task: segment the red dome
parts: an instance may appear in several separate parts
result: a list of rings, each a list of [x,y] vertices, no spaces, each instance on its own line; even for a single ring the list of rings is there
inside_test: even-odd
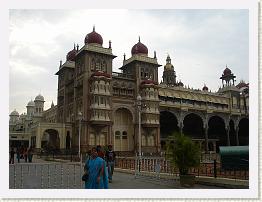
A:
[[[131,53],[132,55],[137,54],[148,54],[148,49],[144,44],[140,42],[140,36],[139,38],[139,42],[132,47]]]
[[[66,57],[67,61],[75,61],[76,54],[77,52],[74,46],[74,49],[69,52],[68,52]]]
[[[208,91],[208,87],[206,85],[201,89],[204,91]]]
[[[223,72],[224,75],[230,75],[231,74],[231,70],[230,69],[226,67],[226,68]]]
[[[96,31],[95,33],[95,27],[93,27],[93,31],[90,33],[86,35],[85,40],[85,44],[95,43],[98,44],[102,45],[103,43],[103,39],[100,34],[99,35]]]

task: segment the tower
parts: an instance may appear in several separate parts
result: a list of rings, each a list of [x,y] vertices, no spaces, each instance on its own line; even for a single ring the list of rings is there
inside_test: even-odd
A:
[[[35,102],[31,100],[32,101],[29,101],[26,107],[27,109],[27,116],[29,117],[33,117],[35,110]]]
[[[38,96],[36,96],[34,101],[35,105],[34,117],[42,117],[42,115],[44,108],[44,101],[45,103],[44,98],[40,93]]]
[[[171,59],[169,55],[168,54],[166,61],[166,65],[164,66],[163,79],[163,83],[167,85],[176,85],[176,72],[174,71],[174,67],[171,63]]]
[[[223,72],[222,76],[220,78],[222,81],[222,86],[224,87],[231,86],[234,85],[232,86],[236,85],[234,84],[236,76],[234,76],[234,75],[228,67],[226,66],[225,70]]]

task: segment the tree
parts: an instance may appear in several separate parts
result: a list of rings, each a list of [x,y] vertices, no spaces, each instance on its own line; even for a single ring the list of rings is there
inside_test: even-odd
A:
[[[189,171],[190,168],[197,167],[200,165],[200,150],[199,146],[194,143],[191,138],[184,135],[185,134],[180,134],[174,133],[173,135],[169,137],[169,141],[167,143],[167,156],[168,158],[174,166],[178,167],[180,175],[187,175]]]

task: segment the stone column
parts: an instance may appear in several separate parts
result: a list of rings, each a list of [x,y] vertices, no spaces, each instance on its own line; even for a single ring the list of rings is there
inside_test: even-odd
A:
[[[183,122],[180,122],[180,134],[184,133],[183,132],[183,126],[184,128]]]
[[[226,127],[227,139],[227,146],[230,146],[230,135],[229,137],[230,127],[228,126]]]
[[[207,153],[209,149],[208,148],[208,125],[206,125],[205,129],[204,127],[205,135],[205,150]]]
[[[239,136],[238,131],[239,133],[239,127],[237,125],[236,130],[236,143],[238,147],[239,145]]]
[[[156,140],[157,138],[157,152],[160,152],[161,150],[161,146],[160,133],[160,124],[159,127],[157,129],[157,135],[156,133],[157,137]]]

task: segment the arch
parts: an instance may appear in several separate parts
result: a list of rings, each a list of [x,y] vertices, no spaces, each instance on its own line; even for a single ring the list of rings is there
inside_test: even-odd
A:
[[[118,104],[117,106],[113,106],[113,114],[115,114],[117,110],[121,109],[125,109],[129,111],[131,113],[132,117],[132,122],[134,125],[135,121],[135,117],[134,113],[135,115],[134,109],[129,106]]]
[[[70,131],[67,131],[66,140],[66,149],[70,149],[71,147],[71,142]]]
[[[218,153],[219,146],[227,146],[227,134],[226,132],[224,119],[219,116],[213,115],[215,116],[210,117],[208,121],[208,138],[211,139],[216,140],[217,138],[216,150]]]
[[[56,151],[60,149],[60,139],[58,131],[54,129],[46,129],[43,133],[43,134],[41,138],[41,148],[43,148],[47,150],[48,151],[53,151],[57,150]]]
[[[203,119],[198,114],[194,113],[189,113],[184,117],[183,122],[183,132],[184,134],[189,136],[193,139],[203,139],[205,138],[204,131],[204,127]]]
[[[229,122],[229,134],[230,142],[230,146],[236,146],[237,144],[237,139],[236,135],[235,124],[233,120],[231,119]]]
[[[204,114],[196,112],[192,112],[191,111],[184,113],[183,113],[181,117],[181,123],[183,123],[186,116],[190,114],[194,114],[198,116],[202,119],[203,126],[205,126],[206,120],[205,116],[204,115]]]
[[[161,111],[160,112],[160,136],[161,138],[165,138],[172,134],[174,131],[179,132],[179,125],[177,116],[171,111],[163,110]]]
[[[133,140],[134,132],[134,118],[132,112],[128,108],[124,107],[120,107],[115,110],[114,111],[114,149],[117,151],[133,151],[134,149],[134,138]]]
[[[238,128],[239,128],[238,134],[239,144],[239,145],[243,146],[245,145],[249,145],[249,122],[248,118],[242,118],[239,122]]]
[[[164,110],[165,111],[160,111],[160,133],[161,147],[163,148],[165,147],[166,139],[168,136],[175,132],[179,132],[179,128],[178,119],[174,113],[170,111]]]

